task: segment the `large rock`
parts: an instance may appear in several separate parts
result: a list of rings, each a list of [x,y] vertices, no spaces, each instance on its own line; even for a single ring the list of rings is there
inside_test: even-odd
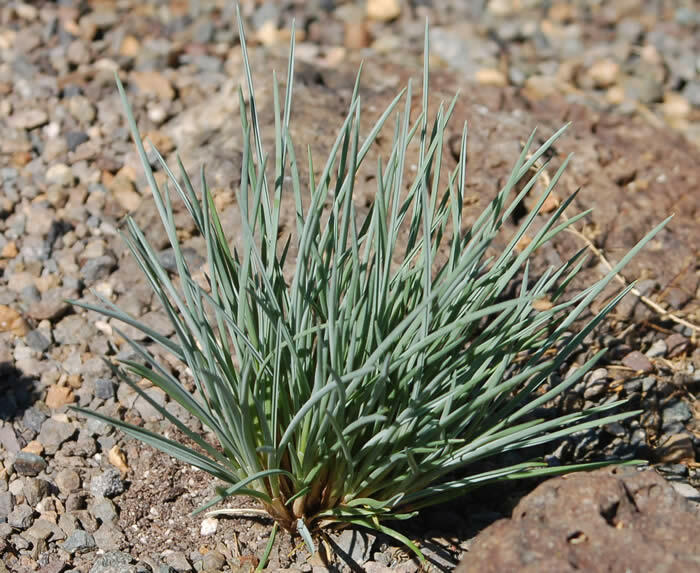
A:
[[[632,571],[653,571],[657,573],[700,570],[700,514],[661,477],[651,469],[641,472],[631,467],[617,467],[559,477],[543,483],[517,505],[511,518],[497,521],[479,534],[456,571],[460,573],[476,572],[483,573],[512,571],[546,573]]]

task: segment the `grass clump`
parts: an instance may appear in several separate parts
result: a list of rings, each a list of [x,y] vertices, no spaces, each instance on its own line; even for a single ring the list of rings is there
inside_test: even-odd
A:
[[[361,136],[359,77],[345,118],[319,178],[309,153],[309,189],[303,191],[297,154],[290,135],[293,79],[294,39],[283,100],[274,83],[275,145],[273,167],[263,147],[244,33],[240,28],[249,100],[239,90],[243,141],[243,163],[238,197],[244,241],[233,247],[227,238],[202,171],[199,195],[179,160],[177,176],[154,151],[169,180],[162,188],[156,182],[122,86],[118,84],[132,132],[159,213],[173,249],[179,281],[175,283],[134,221],[128,219],[126,241],[176,330],[170,340],[110,304],[76,303],[135,327],[190,368],[196,385],[194,396],[153,355],[147,347],[122,334],[145,363],[124,360],[118,375],[197,445],[195,449],[141,428],[85,410],[79,411],[112,423],[124,432],[226,482],[200,511],[232,495],[253,496],[281,528],[301,534],[312,548],[312,535],[326,526],[356,524],[393,535],[419,553],[414,544],[385,523],[491,482],[559,473],[594,466],[552,467],[535,460],[488,470],[474,470],[476,463],[503,453],[545,443],[584,429],[624,418],[634,413],[611,413],[619,402],[546,420],[533,418],[533,411],[577,382],[600,359],[600,352],[568,378],[550,387],[547,382],[630,288],[624,290],[578,331],[571,328],[613,277],[664,223],[652,231],[604,279],[565,301],[561,294],[583,266],[583,252],[534,279],[529,272],[529,259],[543,245],[585,215],[562,217],[573,197],[563,202],[523,248],[517,248],[564,170],[565,161],[499,256],[489,257],[486,252],[514,210],[540,178],[531,171],[564,129],[533,151],[531,136],[503,188],[468,231],[462,231],[462,207],[466,176],[467,133],[465,124],[458,165],[451,173],[442,173],[443,137],[456,100],[441,108],[432,122],[428,116],[427,30],[421,113],[411,120],[412,84],[395,98],[368,134]],[[392,153],[377,165],[377,194],[366,218],[360,220],[352,197],[359,167],[388,118],[395,117]],[[170,194],[177,192],[206,242],[207,285],[194,280],[178,241]],[[148,397],[132,377],[150,379],[215,435],[219,443],[212,445]],[[289,238],[278,237],[282,193],[294,194],[296,230]],[[420,161],[409,182],[405,163],[409,145],[417,145]],[[291,278],[285,278],[285,262],[292,244],[297,255]],[[534,302],[546,296],[554,303],[543,308]],[[437,263],[439,248],[450,252],[443,263]],[[514,279],[520,280],[516,295],[507,295]]]

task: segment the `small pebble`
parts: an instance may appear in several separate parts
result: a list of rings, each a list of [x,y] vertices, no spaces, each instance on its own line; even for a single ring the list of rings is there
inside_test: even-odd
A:
[[[399,0],[367,0],[366,7],[366,12],[369,19],[380,21],[389,21],[398,18],[401,13],[401,5]]]
[[[689,344],[689,340],[685,337],[679,333],[675,333],[666,338],[665,343],[668,349],[668,357],[673,358],[681,354],[688,348]]]
[[[125,492],[125,486],[120,474],[119,471],[113,468],[108,468],[107,470],[92,479],[90,486],[91,493],[96,497],[101,497],[110,498]]]
[[[651,346],[644,354],[649,358],[653,358],[662,357],[666,355],[668,349],[665,340],[656,340]]]
[[[91,509],[92,515],[97,519],[103,523],[110,523],[116,521],[118,517],[117,509],[114,503],[109,499],[104,498],[96,502]]]
[[[204,571],[222,571],[224,566],[226,563],[226,559],[223,554],[216,550],[212,550],[207,552],[202,559],[202,567]]]
[[[217,531],[218,524],[218,520],[214,518],[206,518],[202,521],[200,531],[200,535],[205,536],[213,534]]]
[[[620,71],[619,65],[614,61],[610,59],[603,59],[594,63],[588,71],[588,73],[596,88],[608,88],[617,82]]]
[[[664,408],[662,412],[663,424],[665,426],[678,422],[683,423],[688,422],[692,417],[692,412],[687,403],[679,399],[678,401]]]
[[[679,482],[671,482],[671,485],[676,492],[682,496],[688,499],[696,501],[700,501],[700,491],[694,487],[687,483]]]
[[[69,536],[66,541],[61,544],[61,548],[71,554],[78,553],[82,553],[90,550],[96,547],[96,544],[93,536],[89,533],[80,529],[75,529]]]
[[[37,475],[46,468],[46,461],[41,456],[31,453],[22,451],[18,453],[14,463],[14,469],[19,475],[26,476],[35,476]]]
[[[99,378],[95,382],[95,396],[100,399],[105,400],[113,399],[115,394],[114,389],[114,384],[111,379]]]
[[[640,352],[635,350],[623,357],[622,364],[636,372],[648,373],[653,371],[654,367],[650,360],[645,355]]]
[[[68,494],[78,490],[81,485],[80,477],[76,471],[70,468],[64,468],[57,473],[54,479],[57,487],[61,493]]]
[[[7,517],[7,523],[14,528],[23,530],[31,526],[33,522],[34,511],[28,504],[24,503],[17,506],[11,511]]]

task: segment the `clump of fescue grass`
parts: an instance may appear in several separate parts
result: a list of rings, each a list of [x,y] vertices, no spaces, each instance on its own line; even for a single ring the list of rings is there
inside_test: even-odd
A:
[[[293,38],[283,103],[274,82],[275,146],[273,167],[263,147],[244,33],[240,28],[249,100],[239,91],[244,148],[239,199],[243,241],[236,249],[230,246],[202,172],[199,196],[179,160],[177,177],[155,151],[158,162],[170,179],[161,187],[156,182],[122,86],[118,83],[126,114],[156,205],[175,254],[179,284],[175,284],[141,230],[129,218],[127,242],[177,333],[169,339],[105,301],[104,306],[76,303],[132,325],[189,367],[197,389],[193,396],[143,345],[122,334],[146,365],[124,360],[118,375],[198,446],[196,450],[144,429],[78,408],[227,483],[200,511],[234,494],[253,496],[281,528],[301,534],[313,548],[312,534],[327,526],[357,524],[392,535],[420,554],[414,543],[384,524],[495,481],[556,474],[593,467],[596,463],[556,468],[534,460],[487,471],[474,471],[475,463],[506,452],[549,442],[578,431],[629,417],[633,412],[610,414],[620,402],[546,420],[532,418],[532,412],[576,383],[600,359],[601,351],[566,379],[548,388],[547,382],[629,289],[624,290],[578,330],[571,331],[576,321],[619,270],[666,222],[656,227],[601,280],[566,301],[561,294],[583,266],[583,251],[534,280],[529,274],[529,260],[540,247],[587,214],[562,218],[573,197],[563,202],[522,248],[522,241],[566,166],[565,161],[501,253],[489,258],[486,250],[541,175],[531,171],[564,129],[533,151],[531,136],[503,188],[467,232],[461,232],[466,170],[467,129],[465,124],[458,166],[441,181],[443,138],[455,101],[441,108],[431,123],[428,117],[427,28],[421,114],[411,121],[412,84],[395,98],[367,135],[361,138],[359,74],[348,112],[319,178],[309,155],[309,187],[302,191],[296,151],[290,136],[294,49]],[[386,121],[395,116],[392,153],[377,165],[377,191],[368,215],[361,223],[352,198],[358,169]],[[201,286],[194,278],[178,242],[170,195],[173,189],[182,200],[206,243],[208,285]],[[215,434],[219,444],[210,444],[144,393],[132,377],[149,379]],[[296,263],[289,282],[284,277],[285,260],[293,237],[279,245],[281,194],[294,194]],[[410,181],[406,177],[407,148],[417,144],[420,161]],[[444,264],[435,262],[442,245],[450,252]],[[516,294],[507,296],[513,280],[520,280]],[[534,302],[546,296],[553,304],[543,307]],[[397,243],[401,231],[408,231],[405,245]],[[391,264],[401,248],[400,265]]]

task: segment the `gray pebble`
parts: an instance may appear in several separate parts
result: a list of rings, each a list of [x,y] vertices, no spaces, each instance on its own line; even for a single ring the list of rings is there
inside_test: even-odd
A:
[[[20,299],[27,305],[38,302],[41,298],[41,294],[33,283],[32,285],[28,285],[21,289],[20,293]]]
[[[37,475],[46,468],[46,461],[40,456],[32,453],[20,451],[17,455],[14,464],[14,469],[19,475],[26,476],[35,476]]]
[[[57,344],[75,344],[77,340],[82,340],[92,334],[92,330],[82,316],[78,315],[69,315],[61,319],[56,325],[53,332],[54,339]]]
[[[675,491],[682,496],[688,499],[696,501],[700,501],[700,491],[694,487],[687,483],[672,482],[671,484]]]
[[[643,428],[639,428],[631,432],[629,439],[629,445],[631,449],[635,452],[635,457],[644,457],[648,449],[646,432]]]
[[[0,444],[4,447],[7,452],[13,453],[17,453],[21,448],[19,441],[18,441],[16,433],[12,425],[6,424],[0,428]]]
[[[605,431],[617,437],[624,438],[627,434],[627,430],[621,423],[617,422],[613,422],[605,425],[604,427]]]
[[[88,432],[92,435],[98,435],[103,436],[109,434],[112,430],[112,426],[101,420],[93,418],[88,418],[87,423],[87,428]],[[105,449],[99,439],[98,441],[104,451]],[[107,450],[111,448],[106,448]]]
[[[105,435],[100,437],[96,440],[102,451],[109,451],[116,443],[116,439],[111,435]],[[112,426],[104,424],[105,428],[110,431],[112,430]]]
[[[40,410],[35,405],[25,410],[22,420],[24,427],[32,431],[35,435],[40,432],[42,423],[47,419],[48,415]]]
[[[656,340],[645,353],[648,358],[652,358],[661,357],[665,356],[668,349],[665,340]]]
[[[197,20],[193,27],[192,34],[193,42],[201,44],[205,44],[211,41],[214,33],[214,27],[213,23],[210,19],[205,17]]]
[[[88,284],[107,277],[116,266],[116,259],[110,255],[105,255],[88,260],[81,268],[81,274],[83,278]]]
[[[76,429],[72,424],[65,422],[61,422],[52,418],[49,418],[43,422],[37,439],[44,447],[46,453],[51,454],[56,453],[62,444],[73,437],[76,433]]]
[[[79,131],[71,131],[65,134],[66,145],[67,145],[69,151],[73,152],[79,145],[89,140],[89,136],[85,132]]]
[[[96,497],[105,497],[109,498],[123,493],[125,490],[124,482],[121,478],[119,471],[114,468],[109,468],[99,475],[93,478],[91,482],[90,489],[91,493]]]
[[[60,530],[56,525],[47,520],[39,517],[30,528],[25,533],[26,536],[38,540],[45,540],[54,534],[54,539],[58,536],[62,538]]]
[[[64,543],[60,544],[62,549],[72,554],[88,551],[96,547],[96,544],[93,536],[89,533],[81,529],[77,529],[71,533]]]
[[[665,431],[669,431],[668,428],[675,424],[683,424],[692,418],[692,413],[688,405],[683,401],[680,400],[664,408],[662,412],[663,425],[662,426]]]
[[[70,468],[64,468],[55,475],[54,480],[60,492],[66,495],[79,489],[81,485],[80,477],[76,471]]]
[[[7,491],[0,493],[0,521],[5,520],[12,511],[14,507],[14,497],[12,493]]]
[[[65,507],[67,512],[73,512],[86,509],[86,497],[85,493],[81,492],[73,492],[68,495],[65,502]]]
[[[111,523],[117,520],[118,514],[115,504],[109,499],[105,498],[100,500],[92,506],[91,511],[92,515],[98,520],[103,523]]]
[[[114,385],[111,379],[99,378],[95,380],[95,397],[100,398],[98,399],[106,400],[114,398]]]
[[[114,523],[103,523],[93,534],[97,547],[103,551],[109,551],[118,550],[124,541],[124,534]]]
[[[203,570],[208,571],[222,571],[225,564],[226,564],[226,560],[225,556],[218,551],[213,550],[206,553],[203,557],[201,562]]]
[[[260,5],[258,9],[254,13],[251,21],[253,28],[257,30],[261,28],[266,22],[270,21],[277,25],[280,17],[280,10],[277,2],[268,0]]]
[[[376,540],[375,536],[363,530],[359,530],[345,529],[335,541],[339,549],[343,553],[360,566],[370,559],[372,555],[372,549]]]
[[[133,559],[129,554],[119,551],[110,551],[95,560],[89,572],[90,573],[131,573],[136,571],[135,567],[130,564],[133,563]]]
[[[650,74],[646,74],[643,76],[633,76],[626,78],[623,82],[625,93],[628,99],[640,102],[646,105],[652,104],[662,100],[664,87],[662,82]]]
[[[159,252],[158,257],[160,262],[166,270],[173,272],[177,272],[177,266],[175,260],[175,255],[172,247]],[[188,247],[182,248],[182,253],[191,270],[198,269],[206,261],[193,249]]]
[[[664,433],[662,440],[669,436],[683,433],[685,429],[685,423],[677,421],[678,422],[673,422],[662,424],[662,429]]]
[[[685,464],[677,463],[669,463],[656,466],[656,469],[663,474],[670,476],[686,477],[690,474],[688,468]]]
[[[642,379],[642,391],[646,393],[656,386],[656,380],[654,377],[648,376]]]
[[[643,387],[643,380],[637,377],[628,379],[624,383],[624,388],[627,395],[637,394],[641,392]]]
[[[23,504],[16,506],[7,517],[7,523],[14,528],[24,530],[31,526],[33,522],[33,516],[34,512],[28,504],[24,503]]]
[[[617,23],[616,30],[619,37],[631,43],[636,43],[641,38],[644,33],[644,28],[641,22],[636,18],[628,17],[622,19]]]
[[[191,571],[191,566],[184,552],[181,551],[165,550],[162,555],[164,563],[177,571]]]
[[[43,109],[28,109],[15,112],[9,119],[9,122],[12,127],[19,129],[33,129],[42,125],[48,122],[48,115]]]
[[[23,493],[27,501],[31,506],[35,506],[51,492],[51,485],[47,480],[36,478],[28,477],[24,480]]]
[[[683,90],[684,97],[688,100],[690,104],[696,107],[700,107],[700,79],[691,81],[686,84]]]
[[[10,542],[15,550],[23,551],[28,550],[31,545],[31,542],[23,536],[18,534],[14,534],[10,536]]]
[[[25,341],[30,348],[39,352],[43,352],[47,350],[50,346],[50,341],[38,330],[31,330],[25,337]]]
[[[155,422],[163,419],[163,415],[149,402],[140,395],[135,401],[133,406],[145,422]],[[166,395],[163,390],[155,386],[144,390],[145,393],[157,404],[162,407],[165,405]]]

